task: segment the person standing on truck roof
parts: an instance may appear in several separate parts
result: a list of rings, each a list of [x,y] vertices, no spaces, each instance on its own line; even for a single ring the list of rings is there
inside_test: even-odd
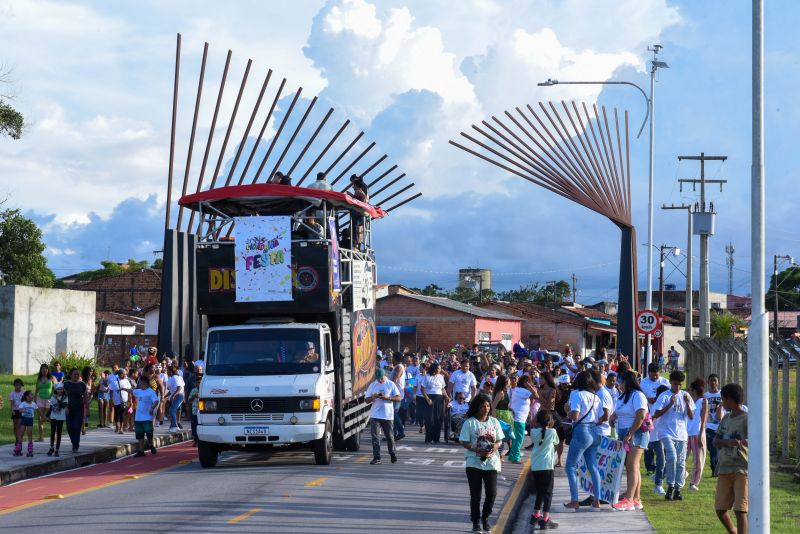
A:
[[[321,172],[317,172],[316,181],[309,185],[308,188],[313,189],[318,189],[327,191],[331,191],[332,187],[327,182],[325,173]]]
[[[394,437],[395,441],[400,441],[405,437],[404,426],[400,413],[400,408],[402,397],[402,392],[404,392],[406,379],[406,369],[403,363],[403,355],[397,352],[394,356],[394,366],[392,370],[391,379],[395,384],[401,394],[401,399],[394,403]]]
[[[386,439],[392,464],[397,462],[393,429],[394,411],[394,403],[401,400],[401,394],[395,383],[387,379],[384,369],[378,369],[375,373],[376,380],[371,383],[366,392],[366,400],[372,403],[370,411],[370,428],[373,453],[373,459],[370,464],[381,464],[380,449],[380,440],[377,428],[381,428]]]

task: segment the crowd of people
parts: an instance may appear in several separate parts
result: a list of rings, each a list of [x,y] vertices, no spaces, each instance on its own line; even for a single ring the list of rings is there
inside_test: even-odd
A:
[[[94,404],[98,428],[111,428],[118,434],[133,432],[139,443],[138,456],[144,456],[147,449],[154,455],[157,451],[153,437],[154,427],[163,425],[168,418],[170,433],[183,429],[181,419],[190,421],[195,445],[199,386],[203,376],[204,364],[202,360],[181,363],[172,355],[158,355],[156,347],[150,347],[144,357],[131,350],[131,357],[121,366],[115,363],[110,369],[98,370],[90,366],[62,370],[60,361],[53,362],[53,369],[46,363],[42,364],[32,386],[27,388],[22,378],[16,378],[8,398],[11,408],[14,435],[16,439],[13,456],[22,456],[24,442],[27,437],[27,457],[34,456],[34,428],[38,427],[37,442],[45,442],[45,426],[49,423],[51,441],[47,456],[60,456],[63,429],[65,425],[73,453],[79,452],[81,437],[87,433]]]
[[[737,532],[727,512],[733,509],[740,533],[746,531],[747,493],[747,424],[742,387],[733,383],[720,388],[719,376],[696,377],[685,390],[686,377],[677,364],[671,348],[669,378],[661,376],[663,366],[657,360],[647,366],[645,377],[635,371],[626,355],[608,353],[600,348],[591,357],[579,358],[568,345],[559,353],[528,349],[518,342],[511,350],[493,354],[461,345],[449,350],[388,350],[380,355],[380,368],[367,394],[373,405],[371,416],[373,465],[381,462],[379,428],[383,431],[392,462],[397,462],[395,442],[405,437],[405,425],[414,422],[427,443],[438,444],[444,432],[464,447],[473,532],[489,532],[498,474],[504,462],[522,463],[523,449],[530,450],[532,486],[536,495],[531,524],[540,529],[552,529],[558,526],[550,516],[555,467],[565,467],[571,499],[561,505],[561,511],[599,511],[608,506],[622,512],[643,509],[641,494],[643,487],[640,465],[643,457],[655,493],[670,501],[683,501],[686,486],[690,492],[698,490],[708,452],[717,486],[716,512],[730,533]],[[600,500],[601,477],[596,450],[602,436],[622,441],[625,451],[626,488],[615,504]],[[582,460],[592,481],[592,494],[580,499],[578,464]],[[530,444],[523,448],[525,436],[530,435]],[[567,456],[563,459],[564,444],[569,445]],[[686,465],[689,452],[693,461]]]

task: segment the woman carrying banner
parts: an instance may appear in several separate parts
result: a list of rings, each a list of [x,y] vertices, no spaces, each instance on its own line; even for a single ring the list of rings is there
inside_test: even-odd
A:
[[[641,481],[640,462],[644,451],[649,445],[649,432],[642,427],[648,412],[648,402],[638,383],[636,376],[632,371],[625,371],[619,374],[618,384],[620,395],[616,402],[616,408],[612,418],[616,420],[619,438],[623,443],[627,451],[625,462],[627,485],[626,492],[618,502],[612,505],[613,509],[619,511],[631,511],[637,509],[643,509],[640,498]]]

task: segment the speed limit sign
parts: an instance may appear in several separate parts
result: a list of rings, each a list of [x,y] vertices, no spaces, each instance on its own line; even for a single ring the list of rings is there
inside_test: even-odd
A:
[[[658,314],[650,310],[641,310],[636,317],[636,327],[639,332],[646,335],[652,333],[659,328],[659,321]]]

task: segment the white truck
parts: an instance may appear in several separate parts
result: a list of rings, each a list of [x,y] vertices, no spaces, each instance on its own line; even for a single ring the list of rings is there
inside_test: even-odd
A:
[[[197,309],[207,326],[205,341],[205,374],[201,384],[197,426],[199,462],[204,467],[215,467],[221,452],[231,450],[255,452],[298,444],[309,444],[317,464],[329,465],[333,449],[358,451],[360,431],[367,425],[369,406],[363,394],[373,377],[377,361],[374,304],[375,263],[371,247],[370,220],[384,212],[340,193],[269,184],[235,188],[226,188],[224,195],[214,190],[184,197],[181,202],[205,215],[209,229],[196,244]],[[233,240],[225,238],[226,223],[253,223],[245,217],[286,217],[291,228],[291,300],[248,300],[237,282],[236,258],[241,252]]]

